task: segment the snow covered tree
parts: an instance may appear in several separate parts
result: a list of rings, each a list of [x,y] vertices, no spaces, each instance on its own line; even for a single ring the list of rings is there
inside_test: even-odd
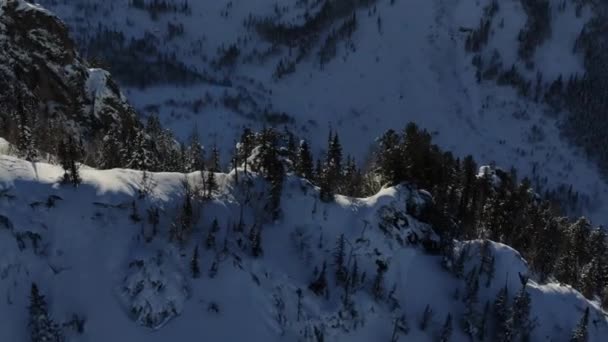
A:
[[[427,304],[420,320],[420,322],[419,327],[421,331],[425,331],[428,326],[428,325],[434,314],[432,309],[429,304]]]
[[[407,335],[409,332],[409,325],[405,314],[403,314],[393,319],[393,326],[391,338],[391,342],[395,342],[399,341],[400,336],[403,335]]]
[[[405,159],[403,158],[401,138],[394,130],[388,130],[379,140],[378,150],[376,153],[376,172],[382,177],[383,183],[387,183],[393,185],[400,183],[406,179],[405,171],[407,170],[405,164]]]
[[[452,334],[452,328],[453,330],[452,323],[452,317],[450,313],[448,313],[445,321],[440,332],[439,342],[449,342]]]
[[[219,230],[219,224],[217,218],[215,218],[212,223],[211,227],[208,233],[205,243],[206,248],[209,250],[215,248],[216,244],[216,235]]]
[[[196,246],[194,250],[192,258],[190,264],[190,269],[192,277],[196,279],[200,277],[199,257],[198,246]]]
[[[134,135],[131,143],[123,147],[123,152],[125,163],[125,167],[138,170],[156,170],[158,163],[158,161],[151,145],[150,139],[143,130],[138,130]]]
[[[347,280],[347,271],[345,265],[345,239],[344,234],[341,234],[336,242],[336,246],[333,253],[335,270],[336,280],[339,285],[344,285]]]
[[[463,297],[463,300],[465,304],[465,311],[462,323],[464,332],[472,338],[476,336],[479,332],[480,317],[477,306],[478,301],[479,281],[479,275],[475,266],[467,275],[465,293]]]
[[[296,170],[297,175],[306,179],[311,180],[313,179],[313,172],[314,164],[312,155],[308,144],[306,141],[302,140],[298,149],[297,157]]]
[[[96,164],[103,169],[108,169],[117,168],[125,165],[123,161],[121,152],[123,149],[121,132],[117,126],[113,126],[101,140],[96,157]]]
[[[75,187],[79,185],[81,181],[78,162],[82,154],[82,149],[78,142],[71,136],[68,136],[67,141],[60,141],[58,149],[58,156],[61,164],[64,170],[63,182],[70,183]]]
[[[35,137],[32,133],[32,126],[29,119],[28,114],[22,110],[17,114],[18,118],[17,117],[18,123],[17,148],[21,157],[28,161],[35,161],[38,156],[35,141]]]
[[[360,170],[357,166],[354,158],[348,155],[343,172],[343,179],[342,184],[339,192],[347,196],[356,197],[362,195],[362,188],[363,176]]]
[[[573,342],[587,342],[588,338],[588,334],[587,329],[589,317],[589,307],[587,307],[584,312],[583,316],[575,328],[572,334],[570,341]]]
[[[131,213],[129,217],[133,222],[133,223],[137,223],[141,221],[141,217],[140,217],[136,202],[134,201],[132,201],[131,208]]]
[[[63,342],[64,338],[60,327],[49,317],[46,299],[40,294],[36,284],[32,282],[31,289],[29,312],[30,314],[29,325],[31,340],[33,342]]]
[[[509,306],[508,289],[506,284],[498,293],[493,306],[493,311],[495,320],[494,335],[494,340],[498,342],[504,342],[511,341],[513,335],[511,323],[510,319],[511,315],[510,304]]]
[[[259,136],[258,154],[257,157],[259,170],[264,176],[268,184],[267,200],[265,206],[266,211],[270,214],[272,220],[278,219],[281,214],[281,201],[285,171],[278,145],[279,139],[278,133],[272,129],[264,129]]]
[[[328,286],[326,275],[326,270],[327,266],[326,262],[323,262],[322,270],[321,271],[318,275],[316,279],[309,285],[309,289],[318,296],[325,294],[327,290],[327,284]]]
[[[380,260],[376,260],[376,274],[373,281],[372,286],[372,294],[375,299],[379,300],[383,298],[385,293],[384,280],[385,273],[388,271],[388,266],[385,261]]]
[[[342,149],[337,132],[335,135],[330,129],[328,141],[327,153],[320,173],[317,174],[319,186],[320,186],[320,196],[322,201],[327,202],[332,201],[336,192],[342,181]]]
[[[257,228],[253,226],[250,232],[249,236],[252,256],[256,258],[261,256],[263,254],[261,229]]]
[[[216,144],[214,144],[211,151],[211,155],[208,164],[208,169],[209,171],[217,173],[217,172],[221,172],[220,161],[220,155],[219,150]]]
[[[210,170],[205,173],[206,177],[205,178],[205,188],[206,192],[205,196],[207,199],[211,199],[213,197],[213,193],[216,191],[218,187],[215,174],[213,171]]]
[[[526,288],[526,282],[522,282],[522,288],[518,292],[514,298],[511,314],[509,321],[513,331],[513,337],[523,341],[528,341],[532,330],[534,329],[534,324],[531,319],[530,315],[531,311],[531,298]]]
[[[192,194],[187,179],[184,179],[182,185],[184,189],[184,199],[175,221],[172,224],[169,237],[171,241],[176,241],[183,246],[190,237],[194,223],[194,213],[192,201]]]
[[[464,246],[460,251],[452,267],[452,273],[458,278],[462,278],[464,275],[464,265],[468,255],[468,247]]]
[[[481,316],[478,328],[477,334],[477,338],[481,341],[485,340],[486,334],[487,326],[490,307],[490,302],[486,301],[483,312]]]
[[[185,163],[185,167],[187,172],[201,171],[204,170],[204,159],[205,161],[203,145],[201,145],[197,127],[195,126],[189,138],[186,158]]]

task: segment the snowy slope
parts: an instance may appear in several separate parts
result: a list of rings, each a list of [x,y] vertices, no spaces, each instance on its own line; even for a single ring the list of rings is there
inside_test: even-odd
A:
[[[141,172],[118,169],[102,171],[82,168],[83,184],[77,188],[57,183],[63,172],[59,167],[41,163],[31,163],[8,156],[0,156],[0,296],[5,299],[0,309],[0,341],[27,341],[29,285],[35,281],[47,299],[52,317],[59,323],[67,322],[74,313],[86,318],[83,335],[64,328],[69,341],[189,341],[202,338],[209,341],[314,341],[314,328],[324,331],[325,341],[391,340],[394,317],[405,314],[411,331],[402,340],[435,341],[448,312],[454,317],[452,341],[468,341],[459,326],[465,304],[454,293],[464,293],[465,282],[442,269],[439,256],[427,254],[422,247],[404,243],[411,232],[433,234],[432,229],[403,212],[407,199],[423,204],[425,196],[405,186],[384,189],[375,196],[360,199],[338,196],[334,204],[318,202],[318,191],[307,182],[290,176],[285,183],[282,200],[283,218],[273,224],[254,221],[264,187],[263,180],[254,174],[244,177],[242,168],[236,185],[234,174],[216,174],[220,187],[213,200],[194,201],[195,222],[193,233],[187,244],[181,247],[167,241],[169,227],[183,201],[184,179],[195,189],[201,178],[199,172],[187,175],[165,173],[149,174],[145,183]],[[568,341],[572,330],[585,308],[590,307],[589,341],[604,341],[608,333],[608,319],[595,303],[587,301],[577,291],[555,284],[540,285],[531,280],[527,287],[532,301],[532,315],[537,321],[531,340]],[[334,284],[332,251],[341,233],[348,240],[361,271],[368,274],[351,297],[358,316],[354,318],[342,312],[341,289]],[[478,302],[493,301],[498,290],[506,284],[513,295],[521,288],[517,274],[527,274],[527,266],[518,253],[507,246],[491,243],[489,247],[495,258],[496,273],[488,288],[482,275]],[[327,272],[330,291],[327,297],[314,295],[308,288],[315,267],[320,267],[324,260],[328,262]],[[389,267],[384,280],[385,299],[374,300],[370,292],[377,260],[385,262]],[[262,230],[263,256],[252,258],[247,240],[248,229],[256,226]],[[479,266],[481,241],[459,243],[457,248],[469,248],[465,271]],[[160,208],[159,233],[152,239],[146,209]],[[199,248],[201,276],[197,279],[191,278],[189,265],[195,245]],[[215,248],[204,248],[213,219],[219,222]],[[419,322],[427,304],[434,312],[425,331],[420,330]],[[233,227],[242,215],[245,233],[236,232]],[[297,289],[302,289],[302,307],[298,315]],[[210,269],[215,261],[218,265],[217,274],[211,276]],[[142,221],[133,220],[133,207]],[[394,285],[393,301],[386,298]],[[132,312],[133,307],[142,308],[139,314]],[[139,196],[145,187],[147,195]]]
[[[196,83],[182,86],[156,85],[144,89],[123,85],[128,98],[145,115],[158,111],[166,125],[182,138],[187,137],[196,123],[206,145],[216,143],[228,154],[243,126],[260,126],[267,123],[263,111],[287,114],[293,121],[279,122],[305,138],[325,136],[330,128],[338,130],[346,151],[364,162],[375,138],[388,128],[400,128],[411,120],[437,135],[435,139],[442,147],[462,156],[469,153],[485,163],[494,162],[504,167],[515,166],[522,175],[534,176],[539,172],[548,178],[538,180],[545,189],[572,184],[591,205],[584,211],[600,222],[606,221],[605,196],[608,189],[598,174],[597,168],[561,139],[555,117],[544,106],[522,98],[512,88],[496,86],[493,82],[477,83],[471,55],[463,51],[466,34],[461,30],[477,27],[489,0],[475,1],[380,0],[357,9],[357,27],[350,39],[337,43],[337,57],[320,67],[317,52],[328,33],[343,21],[339,19],[322,31],[310,54],[296,65],[295,72],[278,80],[272,77],[278,62],[294,60],[295,52],[285,47],[273,46],[244,24],[251,18],[272,18],[279,23],[303,23],[304,14],[319,11],[319,2],[271,1],[191,1],[189,14],[177,12],[160,13],[155,20],[145,11],[129,6],[130,1],[122,0],[91,2],[78,6],[66,1],[44,0],[43,4],[59,14],[71,27],[73,36],[85,46],[96,33],[105,28],[124,34],[125,40],[155,37],[158,50],[176,55],[177,60],[212,79],[230,81],[221,85],[211,82]],[[517,36],[526,23],[526,14],[519,1],[500,1],[500,9],[493,20],[486,55],[497,51],[505,68],[515,64],[532,82],[540,71],[548,83],[560,75],[565,78],[582,72],[582,60],[572,52],[573,44],[582,27],[590,17],[590,9],[584,5],[577,14],[575,2],[550,0],[553,35],[538,48],[533,56],[535,67],[528,71],[517,58]],[[239,46],[240,54],[233,68],[218,70],[213,65],[220,55],[219,50],[232,44]],[[224,105],[226,97],[239,97],[251,101],[242,103],[240,112]],[[168,23],[183,25],[183,35],[167,38]],[[314,146],[318,152],[325,146]]]

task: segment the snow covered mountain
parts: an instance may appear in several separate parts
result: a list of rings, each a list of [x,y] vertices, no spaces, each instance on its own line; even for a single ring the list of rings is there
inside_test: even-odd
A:
[[[600,223],[605,217],[604,151],[600,149],[603,123],[593,123],[601,114],[604,64],[608,57],[589,48],[602,42],[601,4],[582,0],[549,1],[331,0],[190,2],[179,0],[43,1],[67,23],[87,61],[81,58],[59,17],[24,0],[0,0],[0,101],[0,161],[0,298],[0,341],[153,341],[205,339],[216,341],[371,341],[604,341],[608,335],[608,234],[585,219],[562,218],[564,208],[569,214],[588,213]],[[103,68],[112,70],[126,97]],[[134,102],[142,117],[127,102]]]
[[[554,82],[583,76],[590,69],[579,44],[581,32],[602,9],[593,1],[565,0],[536,1],[410,0],[247,1],[229,0],[208,2],[192,1],[85,1],[76,5],[68,1],[41,0],[67,22],[83,54],[114,70],[128,97],[144,115],[158,112],[164,124],[184,140],[196,125],[206,145],[218,144],[227,156],[243,126],[284,125],[301,137],[320,142],[330,129],[338,130],[346,151],[363,163],[376,137],[389,128],[400,127],[412,120],[435,134],[437,143],[461,156],[471,153],[479,160],[507,167],[514,166],[544,190],[567,189],[572,185],[585,209],[577,208],[574,212],[587,214],[602,222],[606,220],[605,199],[607,188],[592,160],[600,160],[601,130],[592,126],[572,132],[568,115],[548,104]],[[564,137],[565,132],[587,152],[571,146]],[[584,110],[575,117],[583,117],[590,111]],[[580,93],[564,97],[583,98]],[[325,146],[314,145],[315,152]]]
[[[238,173],[215,174],[218,186],[211,198],[199,197],[202,174],[150,173],[118,169],[104,171],[81,169],[82,184],[76,188],[57,183],[64,171],[59,167],[0,155],[0,294],[5,299],[0,309],[0,341],[27,341],[30,283],[35,282],[48,307],[44,319],[52,319],[70,341],[187,341],[199,338],[212,341],[367,341],[371,340],[466,341],[470,322],[483,322],[483,336],[495,341],[501,325],[513,315],[514,338],[522,338],[528,323],[533,324],[530,341],[568,341],[587,308],[587,341],[604,341],[608,333],[608,319],[596,303],[587,301],[576,290],[553,283],[539,284],[531,279],[523,289],[518,275],[528,274],[528,265],[516,251],[504,245],[479,241],[464,241],[455,245],[463,269],[450,271],[441,266],[441,258],[411,237],[434,240],[433,228],[410,215],[429,203],[427,195],[407,186],[390,187],[367,199],[338,196],[332,204],[318,201],[318,189],[305,180],[289,175],[284,182],[280,221],[264,224],[260,219],[266,182],[260,175],[239,169]],[[183,244],[167,242],[182,217],[191,195],[192,230]],[[346,287],[340,284],[338,261],[348,273]],[[500,292],[506,285],[509,294],[500,302]]]
[[[102,136],[112,127],[137,126],[137,116],[107,72],[103,70],[89,68],[86,62],[80,58],[64,24],[54,15],[38,6],[22,1],[0,1],[0,86],[3,90],[0,97],[2,135],[13,140],[18,140],[13,134],[16,126],[28,126],[28,135],[35,135],[38,142],[45,141],[37,145],[49,153],[57,144],[60,137],[70,135],[82,140],[86,143],[98,136]]]

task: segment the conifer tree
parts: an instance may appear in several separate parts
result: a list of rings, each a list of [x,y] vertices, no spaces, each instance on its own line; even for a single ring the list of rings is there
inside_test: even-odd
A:
[[[28,161],[35,161],[37,157],[37,151],[35,145],[35,137],[32,133],[32,126],[28,117],[28,114],[22,109],[18,115],[18,125],[17,148],[21,157]]]
[[[217,218],[215,218],[212,223],[211,227],[208,233],[206,240],[205,245],[208,250],[211,249],[215,248],[216,244],[216,234],[219,230],[219,224]]]
[[[379,140],[378,152],[376,154],[376,172],[383,178],[383,183],[387,183],[393,185],[397,184],[406,180],[406,174],[405,176],[406,167],[402,147],[401,137],[393,130],[388,130]]]
[[[192,193],[189,186],[188,182],[186,179],[182,182],[184,189],[184,199],[179,212],[176,221],[171,225],[170,239],[171,241],[175,240],[183,245],[187,241],[190,236],[192,232],[192,228],[194,223],[194,214],[192,200]]]
[[[513,330],[513,336],[523,341],[528,341],[531,333],[534,327],[534,325],[530,317],[531,309],[531,299],[529,294],[526,289],[526,282],[522,281],[522,288],[518,292],[514,298],[510,320],[510,324]]]
[[[452,328],[453,330],[452,323],[452,317],[450,313],[448,313],[445,321],[444,325],[443,325],[440,333],[439,342],[449,342],[452,334]]]
[[[394,318],[393,321],[393,330],[391,338],[391,342],[398,342],[400,338],[401,335],[407,335],[409,332],[409,325],[405,314],[401,314],[400,316]]]
[[[479,275],[475,266],[467,275],[465,293],[463,299],[465,306],[465,312],[463,316],[463,331],[472,338],[479,334],[479,328],[480,316],[476,306],[478,302],[479,280]]]
[[[204,169],[204,161],[205,159],[204,154],[204,150],[201,144],[198,132],[198,128],[195,126],[188,140],[189,140],[187,151],[187,157],[185,163],[186,172],[200,171]]]
[[[78,162],[81,156],[81,149],[77,142],[72,136],[68,136],[67,140],[64,142],[62,139],[58,148],[58,155],[59,159],[64,171],[63,181],[66,183],[70,183],[75,187],[79,185],[81,181]]]
[[[213,196],[213,194],[217,189],[218,185],[216,180],[215,173],[210,170],[206,172],[205,187],[206,193],[205,197],[210,200]]]
[[[253,132],[249,128],[245,128],[242,133],[238,144],[237,145],[237,155],[239,160],[246,162],[255,147],[255,136]]]
[[[29,311],[30,315],[29,325],[31,340],[33,342],[63,342],[64,338],[60,328],[49,316],[46,302],[44,296],[40,295],[37,285],[32,282],[31,290]]]
[[[199,258],[198,245],[197,245],[194,250],[190,265],[191,274],[194,279],[199,278],[200,276]]]
[[[432,318],[433,314],[433,310],[431,308],[429,304],[427,304],[423,312],[422,318],[421,318],[419,326],[420,330],[425,331]]]
[[[125,167],[138,170],[156,170],[158,163],[155,153],[153,151],[150,139],[143,130],[138,130],[132,139],[132,143],[123,146],[123,151],[124,159],[126,163]]]
[[[118,126],[112,126],[110,129],[102,139],[100,144],[96,159],[96,164],[103,169],[108,169],[117,168],[125,165],[122,158],[121,152],[123,149],[121,133]]]
[[[323,262],[323,265],[321,271],[318,275],[316,279],[309,285],[309,289],[318,296],[325,294],[327,290],[327,286],[326,271],[327,266],[326,262]]]
[[[375,277],[372,286],[372,292],[373,296],[377,301],[383,298],[385,293],[384,282],[384,276],[387,270],[388,270],[388,266],[385,262],[380,260],[376,260],[377,269]]]
[[[221,171],[220,164],[220,156],[218,148],[216,144],[214,144],[212,148],[211,155],[210,157],[208,170],[216,173]]]
[[[298,152],[296,168],[296,172],[298,176],[311,180],[313,180],[313,172],[314,164],[312,155],[308,144],[306,141],[302,140],[298,149]]]
[[[251,252],[253,257],[259,257],[263,254],[261,229],[256,229],[255,225],[250,232],[250,236]]]
[[[345,239],[344,234],[341,234],[337,240],[333,255],[334,257],[334,261],[336,280],[339,285],[344,285],[347,280],[347,271],[345,265]]]
[[[587,330],[589,315],[589,308],[588,306],[585,310],[585,311],[583,316],[575,328],[572,334],[570,341],[573,342],[587,342],[588,338],[588,334]]]
[[[504,342],[511,341],[513,334],[510,320],[511,314],[508,295],[508,287],[505,285],[498,293],[496,298],[494,302],[493,309],[495,319],[495,323],[494,332],[495,330],[494,340],[498,342]]]

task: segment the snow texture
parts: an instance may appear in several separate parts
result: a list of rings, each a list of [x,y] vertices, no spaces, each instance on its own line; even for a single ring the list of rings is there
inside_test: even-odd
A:
[[[408,242],[411,234],[435,240],[433,228],[417,220],[405,211],[408,202],[420,207],[429,204],[429,195],[406,186],[387,188],[368,198],[337,197],[334,203],[319,202],[317,189],[304,180],[289,175],[284,185],[281,221],[262,225],[263,256],[254,259],[239,243],[239,234],[233,231],[248,193],[252,200],[243,210],[245,232],[256,223],[264,181],[255,174],[244,175],[240,168],[240,184],[235,183],[235,174],[217,174],[219,189],[212,201],[196,202],[195,224],[190,241],[181,247],[167,241],[169,227],[183,200],[185,178],[194,190],[201,180],[201,174],[149,173],[146,183],[141,172],[119,169],[102,171],[82,167],[83,184],[76,188],[57,183],[63,172],[59,167],[42,163],[31,163],[8,156],[0,156],[0,296],[6,300],[0,308],[0,341],[27,341],[27,312],[29,285],[35,280],[49,303],[49,314],[61,325],[75,313],[87,318],[83,335],[63,328],[70,341],[188,341],[203,336],[210,341],[278,341],[313,340],[314,330],[322,330],[327,341],[390,340],[395,315],[406,314],[411,331],[402,339],[433,342],[448,312],[455,318],[453,341],[468,341],[459,326],[464,306],[454,293],[464,291],[464,282],[442,268],[440,257],[427,253],[421,245]],[[527,287],[532,301],[532,317],[538,321],[531,340],[567,341],[586,307],[590,307],[589,342],[604,341],[608,333],[608,321],[596,302],[587,301],[575,290],[555,283],[537,284],[533,276]],[[480,285],[479,304],[492,299],[506,283],[512,295],[521,288],[518,274],[528,274],[527,264],[517,252],[505,245],[490,243],[488,248],[495,257],[495,275],[488,287]],[[368,274],[362,286],[351,297],[356,316],[342,308],[341,290],[333,281],[332,254],[337,238],[343,234],[362,273]],[[370,293],[371,283],[379,260],[389,265],[384,281],[386,298],[394,285],[393,304],[387,299],[376,301]],[[324,260],[328,262],[329,297],[317,296],[308,289],[315,267],[320,267]],[[456,251],[467,250],[464,272],[480,266],[482,241],[468,241],[457,244]],[[160,208],[159,232],[152,240],[146,213],[152,207]],[[201,277],[193,279],[188,272],[194,245],[199,245]],[[214,219],[218,219],[217,247],[204,249],[203,242]],[[418,329],[418,322],[427,304],[434,312],[426,332]],[[299,311],[297,290],[303,293]],[[214,275],[209,272],[215,262],[218,266]]]

